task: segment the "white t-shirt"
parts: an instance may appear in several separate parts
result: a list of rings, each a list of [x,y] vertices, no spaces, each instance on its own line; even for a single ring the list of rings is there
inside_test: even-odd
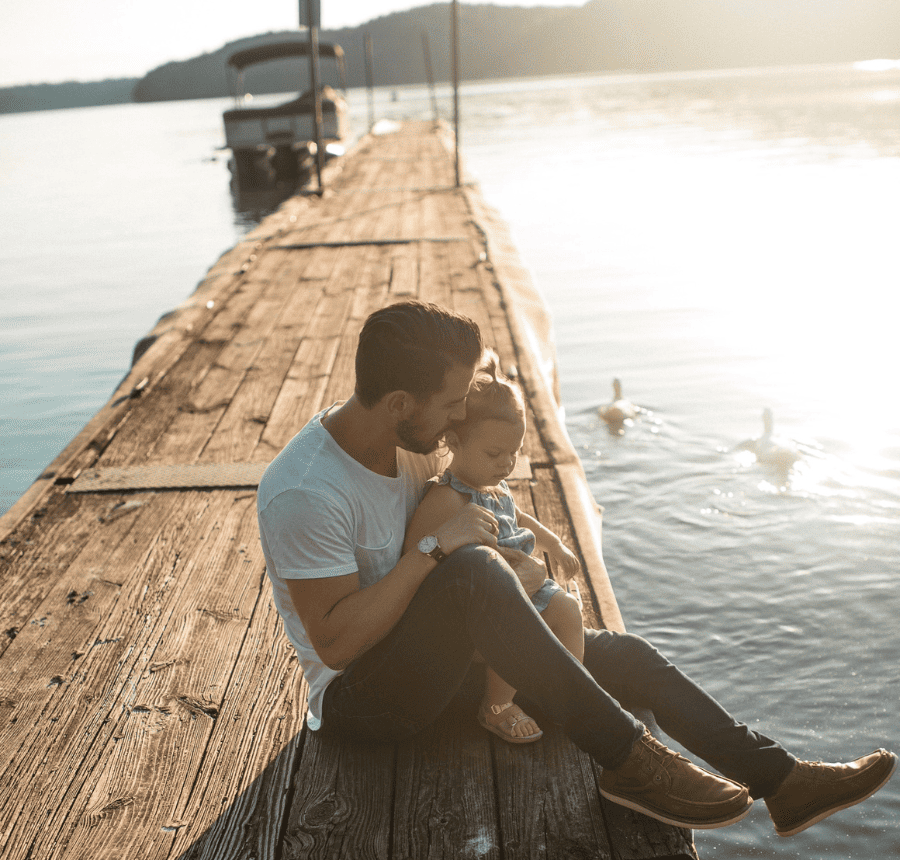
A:
[[[258,487],[257,506],[261,541],[276,606],[282,618],[287,636],[297,651],[309,687],[307,723],[312,730],[320,729],[322,696],[329,682],[340,673],[323,665],[310,642],[288,592],[285,579],[340,577],[358,571],[361,590],[373,584],[395,567],[401,556],[406,527],[424,494],[426,482],[444,469],[444,458],[437,454],[419,455],[398,449],[398,478],[390,478],[372,472],[343,451],[320,421],[328,409],[313,417],[266,469]]]

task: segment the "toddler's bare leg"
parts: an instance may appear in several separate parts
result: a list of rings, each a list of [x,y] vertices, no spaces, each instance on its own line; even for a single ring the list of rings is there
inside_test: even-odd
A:
[[[584,660],[584,642],[583,621],[580,607],[577,600],[570,594],[563,592],[557,592],[551,599],[547,607],[542,613],[542,618],[566,649],[580,661]]]
[[[511,703],[516,690],[487,666],[485,692],[481,705],[480,721],[497,734],[514,738],[532,737],[540,731],[535,721],[515,705],[498,713],[495,709]],[[559,592],[555,594],[542,614],[543,619],[563,645],[579,660],[583,660],[584,650],[583,625],[580,606],[575,598],[566,593]]]

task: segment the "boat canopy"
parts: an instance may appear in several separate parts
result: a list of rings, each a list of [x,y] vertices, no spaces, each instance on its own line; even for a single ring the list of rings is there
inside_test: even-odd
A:
[[[250,65],[289,57],[308,56],[310,52],[310,45],[308,41],[289,41],[260,45],[238,51],[228,58],[227,63],[239,71]],[[335,57],[340,63],[343,59],[344,53],[340,46],[327,43],[319,43],[319,55],[325,57]]]

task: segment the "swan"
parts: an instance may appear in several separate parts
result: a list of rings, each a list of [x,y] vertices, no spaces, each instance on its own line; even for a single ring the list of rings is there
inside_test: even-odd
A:
[[[765,408],[762,415],[764,432],[762,436],[741,443],[738,448],[752,451],[755,455],[758,462],[776,467],[785,471],[789,470],[801,457],[798,451],[788,442],[773,435],[773,415],[771,409]]]
[[[599,415],[612,429],[622,432],[622,427],[627,420],[633,420],[637,414],[637,408],[629,401],[623,398],[620,379],[614,378],[613,383],[614,400],[610,403],[599,407]]]

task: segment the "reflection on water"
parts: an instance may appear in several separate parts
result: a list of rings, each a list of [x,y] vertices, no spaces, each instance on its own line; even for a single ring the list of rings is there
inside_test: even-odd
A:
[[[859,74],[846,67],[614,79],[581,88],[556,81],[534,99],[541,107],[508,119],[488,94],[473,107],[486,122],[469,130],[467,161],[489,197],[512,223],[515,238],[553,310],[568,428],[604,513],[604,553],[627,626],[658,644],[734,710],[806,757],[834,760],[862,754],[879,745],[900,747],[896,719],[900,641],[896,573],[900,528],[900,410],[894,393],[897,261],[895,249],[900,220],[893,190],[900,186],[900,67]],[[802,845],[776,839],[763,808],[739,827],[696,835],[702,857],[841,857],[897,854],[900,789],[891,785],[875,799],[806,833]],[[798,459],[789,470],[740,455],[739,442],[761,434],[760,413],[768,405]],[[647,410],[619,437],[597,416],[613,376],[620,376],[630,398]]]
[[[236,227],[243,232],[249,231],[258,224],[268,215],[276,211],[284,201],[296,193],[296,187],[287,183],[280,183],[268,188],[246,188],[233,181],[230,184]]]

